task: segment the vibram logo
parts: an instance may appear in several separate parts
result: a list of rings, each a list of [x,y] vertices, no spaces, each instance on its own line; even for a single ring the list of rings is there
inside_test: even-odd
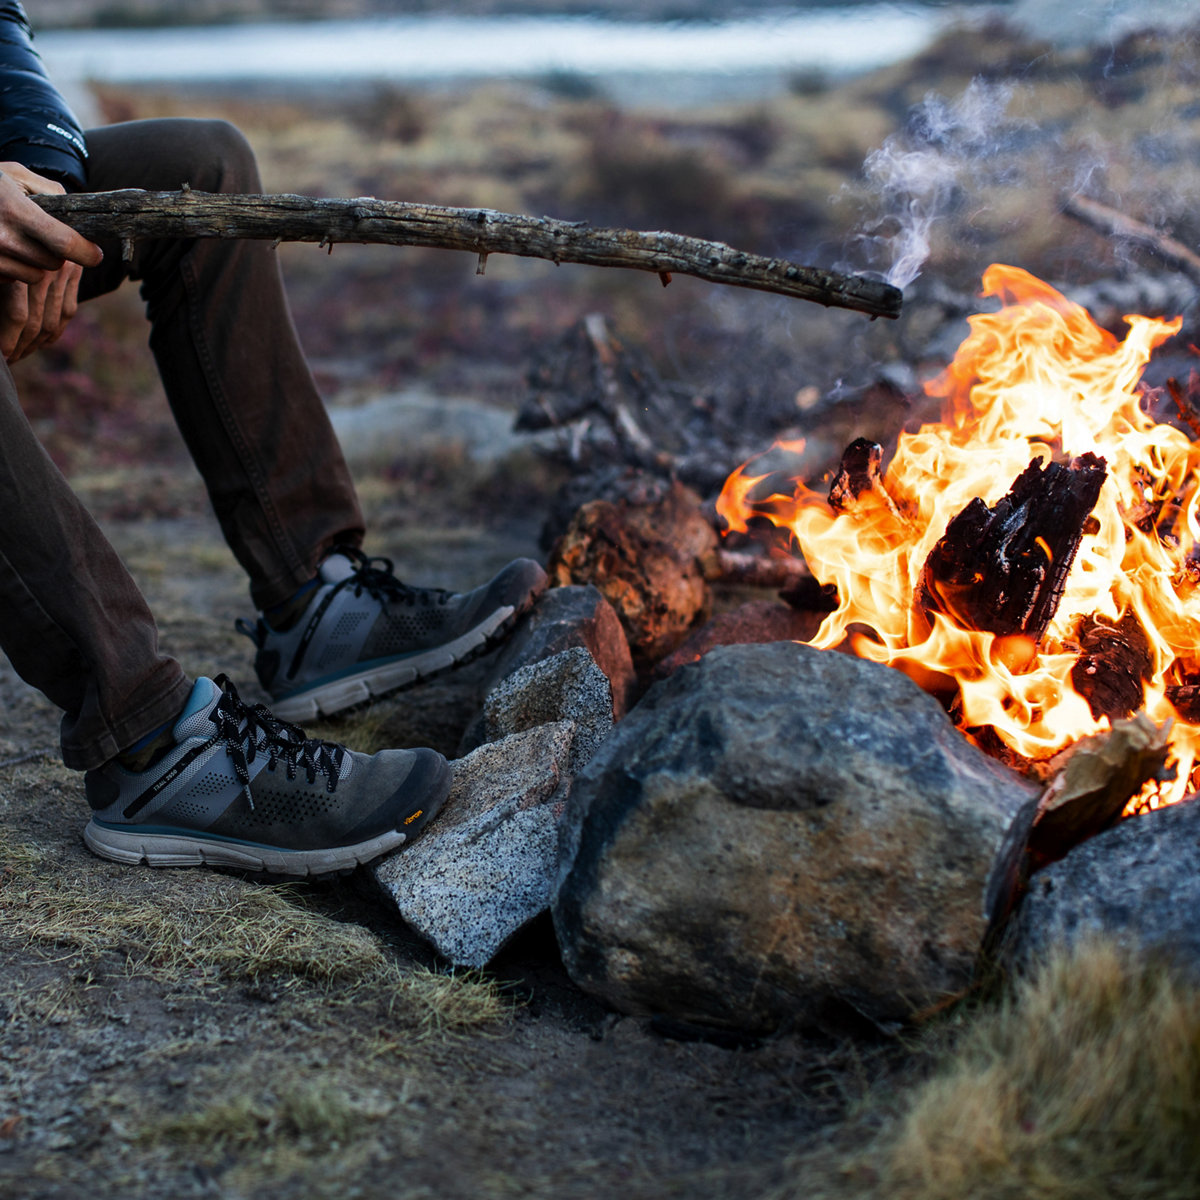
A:
[[[412,814],[403,821],[406,826],[410,824],[421,816],[424,810],[418,810]]]

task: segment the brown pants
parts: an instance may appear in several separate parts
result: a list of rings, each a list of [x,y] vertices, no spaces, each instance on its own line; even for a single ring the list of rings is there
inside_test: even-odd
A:
[[[114,290],[126,277],[140,280],[150,325],[150,342],[172,411],[206,485],[225,538],[250,578],[252,600],[260,609],[282,601],[314,575],[320,557],[334,541],[360,541],[363,521],[348,471],[297,341],[274,255],[265,242],[161,241],[136,244],[133,263],[123,263],[119,245],[105,245],[105,262],[83,275],[83,299]],[[79,770],[98,766],[179,712],[191,685],[177,662],[160,653],[154,617],[122,562],[44,451],[21,410],[10,372],[0,361],[0,646],[20,675],[64,711],[61,734],[64,763]],[[204,192],[261,192],[254,157],[243,137],[225,122],[161,120],[114,125],[89,132],[89,189],[177,189],[184,183]]]

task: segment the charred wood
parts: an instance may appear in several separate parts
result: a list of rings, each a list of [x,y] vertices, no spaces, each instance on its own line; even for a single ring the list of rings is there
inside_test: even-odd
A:
[[[1200,676],[1187,676],[1183,683],[1166,686],[1166,697],[1181,719],[1189,724],[1200,725]]]
[[[1071,681],[1074,688],[1088,703],[1094,718],[1108,717],[1111,721],[1130,717],[1143,706],[1145,684],[1153,677],[1153,657],[1148,637],[1136,614],[1130,609],[1115,625],[1098,616],[1084,617],[1076,635],[1082,651],[1071,671]]]
[[[1000,636],[1020,634],[1039,641],[1057,610],[1089,516],[1108,472],[1104,460],[1088,452],[1068,464],[1032,462],[1015,480],[1009,492],[992,508],[976,497],[952,520],[924,565],[919,603],[927,613],[942,613],[966,629],[993,632]]]
[[[883,503],[897,520],[902,519],[897,506],[885,487],[882,471],[882,446],[866,438],[859,438],[849,444],[844,452],[830,485],[829,504],[836,513],[850,513],[859,508],[864,496],[871,496]]]

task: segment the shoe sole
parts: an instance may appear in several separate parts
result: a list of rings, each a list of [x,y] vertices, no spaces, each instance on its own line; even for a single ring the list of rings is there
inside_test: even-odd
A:
[[[545,582],[532,590],[519,606],[505,606],[495,610],[481,623],[452,641],[400,661],[386,661],[272,701],[269,708],[281,720],[302,725],[324,717],[328,718],[386,697],[442,672],[470,661],[495,645],[531,607],[545,589]]]
[[[119,829],[90,820],[83,832],[84,843],[96,855],[126,865],[144,865],[154,867],[210,866],[297,877],[310,877],[349,872],[411,842],[439,812],[449,792],[449,772],[439,795],[407,818],[405,827],[350,846],[308,850],[290,850],[209,837],[200,832],[154,833],[136,828]]]

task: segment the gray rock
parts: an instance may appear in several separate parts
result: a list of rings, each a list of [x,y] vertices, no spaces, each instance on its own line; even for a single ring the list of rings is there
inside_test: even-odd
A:
[[[487,697],[484,707],[484,723],[487,742],[495,742],[519,732],[556,721],[569,720],[576,726],[567,768],[568,774],[574,776],[587,763],[613,728],[612,695],[609,681],[585,648],[575,647],[554,656],[518,669],[501,682]]]
[[[519,668],[554,656],[574,647],[584,647],[609,680],[612,688],[613,718],[620,721],[627,710],[636,682],[628,641],[615,611],[593,585],[550,588],[540,599],[532,611],[515,630],[498,655],[492,677],[494,685]]]
[[[636,679],[626,635],[614,610],[594,586],[553,587],[545,593],[499,651],[485,688],[485,695],[516,671],[578,647],[585,649],[610,682],[612,719],[619,721],[626,711],[636,689]],[[491,739],[482,708],[467,727],[458,744],[458,755],[464,756]]]
[[[1024,842],[1038,791],[965,742],[938,705],[901,673],[844,655],[790,643],[721,647],[657,685],[613,732],[575,783],[563,828],[564,878],[552,912],[566,967],[578,985],[627,1013],[661,1012],[685,1021],[758,1032],[818,1017],[832,1006],[849,1005],[884,1026],[965,987]]]
[[[516,931],[548,908],[556,882],[558,831],[569,781],[565,769],[574,735],[572,722],[562,721],[515,734],[453,763],[452,788],[444,809],[413,845],[381,860],[371,868],[375,879],[408,924],[455,966],[484,966]]]
[[[1200,979],[1200,860],[1200,802],[1193,800],[1128,819],[1074,848],[1065,858],[1036,873],[1006,935],[1006,959],[1018,969],[1029,970],[1055,950],[1071,948],[1093,937],[1101,937],[1132,953],[1150,952],[1165,955]]]

